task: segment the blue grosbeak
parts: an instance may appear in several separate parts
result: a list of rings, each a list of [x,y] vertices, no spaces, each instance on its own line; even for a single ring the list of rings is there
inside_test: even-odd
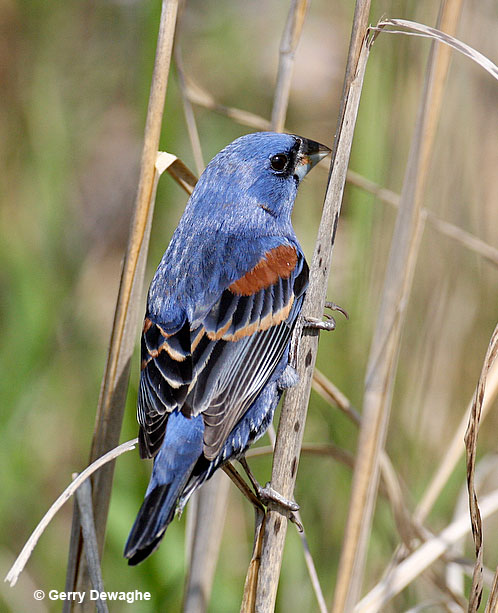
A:
[[[308,267],[291,223],[291,215],[299,184],[309,170],[329,152],[328,147],[295,135],[261,132],[240,137],[215,156],[200,178],[189,200],[184,213],[151,283],[141,343],[142,369],[138,397],[139,445],[141,458],[154,458],[153,470],[146,496],[127,541],[124,554],[131,565],[139,563],[157,548],[176,509],[182,510],[191,494],[222,465],[232,458],[241,458],[250,445],[263,435],[271,422],[283,389],[296,379],[295,372],[289,364],[289,350],[292,332],[302,306],[308,280]]]

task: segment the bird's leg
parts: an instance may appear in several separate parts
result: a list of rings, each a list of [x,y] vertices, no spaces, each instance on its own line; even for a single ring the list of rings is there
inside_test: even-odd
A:
[[[261,511],[264,513],[265,509],[262,503],[247,484],[246,482],[232,464],[231,462],[227,462],[222,468],[227,475],[233,482],[242,493],[254,506],[257,511]]]
[[[293,521],[296,519],[292,517],[293,512],[298,511],[300,506],[295,502],[287,499],[272,488],[268,482],[265,487],[262,487],[256,479],[246,461],[245,457],[241,457],[239,460],[253,486],[258,499],[266,506],[267,506],[269,502],[275,503],[279,510],[283,509],[284,510],[283,514],[288,516]]]
[[[325,317],[327,321],[323,321],[323,320],[312,317],[303,317],[303,327],[307,328],[314,329],[329,331],[333,331],[336,326],[335,318],[327,313],[324,313],[324,317]],[[345,309],[334,303],[326,300],[325,304],[325,308],[340,312],[349,320],[349,316]]]

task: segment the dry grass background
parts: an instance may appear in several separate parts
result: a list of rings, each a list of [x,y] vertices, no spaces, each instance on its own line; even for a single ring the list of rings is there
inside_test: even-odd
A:
[[[1,176],[1,361],[2,495],[0,567],[6,572],[34,525],[87,458],[132,204],[138,180],[142,132],[159,19],[157,2],[113,2],[54,3],[42,9],[31,2],[4,2],[2,14],[1,81],[7,86],[0,102],[0,144],[5,162]],[[384,482],[367,535],[366,570],[361,595],[378,585],[390,561],[402,541],[413,547],[430,536],[405,520],[412,515],[434,534],[444,530],[466,506],[463,432],[452,441],[460,421],[463,426],[497,316],[498,293],[496,251],[498,243],[496,82],[475,63],[452,53],[420,204],[433,216],[483,240],[485,255],[468,248],[468,237],[451,238],[429,216],[422,232],[400,339],[385,446],[397,479]],[[346,395],[346,402],[362,411],[367,363],[378,315],[397,212],[383,201],[402,192],[409,150],[420,134],[416,120],[430,44],[428,40],[383,34],[376,41],[368,61],[349,167],[361,176],[349,175],[334,252],[328,296],[349,310],[350,320],[321,338],[317,366]],[[191,134],[197,129],[205,161],[238,134],[261,127],[258,117],[271,118],[281,38],[290,5],[286,3],[189,2],[182,15],[180,39],[184,74],[193,106],[185,105]],[[357,455],[358,429],[350,419],[326,401],[323,394],[312,392],[295,494],[325,602],[342,611],[336,580],[347,586],[340,556],[351,494],[352,468],[333,459]],[[309,7],[294,62],[286,129],[331,144],[336,125],[354,4],[316,2]],[[172,525],[159,552],[139,568],[129,569],[121,557],[122,547],[145,487],[148,469],[132,452],[117,461],[102,571],[107,590],[151,590],[151,610],[181,610],[185,560],[185,519]],[[426,605],[426,610],[461,610],[466,607],[475,552],[469,536],[456,549],[417,578],[380,611],[403,611]],[[3,584],[0,596],[7,610],[59,610],[55,603],[32,601],[34,588],[63,590],[72,509],[67,504],[45,533],[14,590]],[[210,611],[238,610],[252,542],[253,511],[234,488],[230,488]],[[317,610],[319,606],[307,575],[301,541],[291,526],[286,541],[276,610]],[[181,78],[171,73],[159,148],[175,153],[193,169],[203,164],[185,125]],[[149,280],[187,198],[168,176],[160,180],[146,273]],[[491,1],[463,1],[455,35],[495,61],[496,13]],[[311,261],[327,177],[316,170],[307,181],[295,207],[295,226]],[[491,402],[480,429],[476,457],[479,498],[496,489],[496,411]],[[439,3],[372,1],[370,23],[384,15],[435,25]],[[498,562],[498,531],[494,517],[484,520],[484,603]],[[433,506],[421,504],[431,479],[454,448],[457,460]],[[134,354],[121,441],[135,436],[134,410],[138,365]],[[270,475],[271,460],[265,455],[251,461],[261,481]],[[372,195],[362,177],[392,192]],[[253,113],[240,125],[236,108]],[[496,377],[490,373],[487,386],[496,385]],[[451,10],[461,3],[445,2]]]

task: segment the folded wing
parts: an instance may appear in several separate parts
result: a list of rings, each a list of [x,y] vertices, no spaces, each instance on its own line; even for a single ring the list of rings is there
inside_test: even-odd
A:
[[[299,313],[307,284],[308,268],[302,255],[293,245],[285,244],[268,251],[257,265],[223,291],[219,299],[193,330],[187,320],[175,329],[168,329],[146,317],[142,339],[142,368],[138,404],[138,417],[140,425],[140,449],[142,457],[153,457],[161,446],[170,412],[180,409],[185,416],[203,415],[204,427],[204,455],[210,461],[217,456],[232,429],[248,409],[275,370],[287,347],[296,318]]]

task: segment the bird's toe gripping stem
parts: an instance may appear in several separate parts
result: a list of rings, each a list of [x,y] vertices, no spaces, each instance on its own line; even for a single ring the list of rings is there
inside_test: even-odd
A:
[[[331,331],[335,330],[336,324],[334,317],[328,313],[324,313],[324,317],[326,318],[326,321],[312,317],[304,317],[304,327],[311,329],[314,329],[327,331]],[[325,304],[325,308],[342,313],[346,319],[349,319],[349,316],[346,310],[334,303],[326,300]]]
[[[288,499],[272,488],[270,483],[267,483],[265,487],[261,486],[254,476],[243,456],[239,461],[246,473],[253,487],[258,500],[265,506],[271,505],[277,511],[288,518],[291,522],[295,524],[299,531],[303,532],[303,527],[294,514],[301,508],[296,502]]]

